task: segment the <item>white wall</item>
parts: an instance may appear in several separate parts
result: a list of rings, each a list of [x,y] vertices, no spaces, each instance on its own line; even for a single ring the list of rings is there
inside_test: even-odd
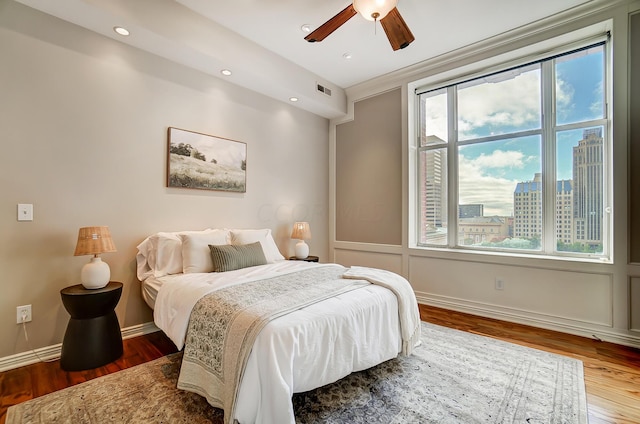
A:
[[[183,67],[9,1],[0,1],[0,187],[0,340],[0,358],[29,350],[16,320],[16,305],[33,304],[33,322],[27,325],[33,349],[61,343],[68,317],[58,294],[63,287],[79,283],[80,268],[90,258],[72,256],[79,226],[109,225],[118,251],[102,257],[111,266],[112,280],[124,282],[123,296],[116,310],[122,328],[135,326],[152,320],[151,311],[141,299],[140,284],[135,275],[136,245],[153,232],[212,227],[271,228],[283,255],[291,255],[294,243],[288,238],[294,220],[309,220],[312,228],[311,253],[328,260],[328,120],[212,77]],[[245,194],[165,188],[167,129],[169,125],[248,143],[247,190]],[[18,222],[16,216],[17,203],[34,204],[34,222]]]
[[[366,117],[352,112],[358,109],[358,101],[385,101],[381,94],[398,87],[402,88],[403,98],[396,106],[403,114],[402,138],[403,142],[402,174],[403,210],[402,243],[391,245],[373,244],[355,240],[344,241],[337,238],[335,221],[339,212],[333,199],[330,211],[331,259],[346,265],[356,264],[382,267],[402,274],[409,279],[419,299],[423,303],[567,332],[636,346],[640,346],[639,313],[636,309],[640,303],[640,265],[628,263],[628,218],[627,209],[628,189],[627,136],[628,110],[628,24],[630,12],[640,9],[640,1],[620,1],[609,4],[591,4],[494,38],[378,79],[348,89],[351,117],[331,121],[331,192],[334,197],[341,182],[335,172],[336,164],[335,154],[341,132],[336,128],[354,118],[363,129],[367,127]],[[408,141],[415,132],[411,125],[413,112],[412,89],[417,81],[460,78],[470,73],[486,71],[507,58],[515,59],[521,50],[555,39],[567,42],[571,32],[604,34],[605,30],[611,30],[613,53],[613,104],[608,106],[613,113],[614,179],[614,264],[591,263],[417,248],[410,235],[413,224],[410,218],[416,207],[408,196],[409,190],[415,190],[415,181],[410,172],[413,154]],[[505,290],[495,290],[496,276],[505,281]]]

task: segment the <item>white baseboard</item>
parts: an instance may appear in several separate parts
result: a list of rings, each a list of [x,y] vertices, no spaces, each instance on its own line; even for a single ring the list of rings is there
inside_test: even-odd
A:
[[[485,304],[476,304],[465,302],[458,302],[453,299],[443,299],[435,298],[424,293],[417,293],[418,302],[422,304],[490,318],[532,326],[590,338],[596,336],[601,340],[632,347],[640,348],[640,337],[624,334],[620,334],[608,329],[595,328],[573,324],[559,323],[553,322],[545,318],[538,317],[524,316],[512,310],[506,311],[493,308]],[[0,372],[6,371],[42,361],[54,361],[60,358],[62,343],[0,358]],[[123,339],[131,338],[160,331],[152,322],[145,323],[121,329]]]
[[[537,316],[512,309],[503,309],[485,304],[465,301],[449,298],[444,299],[423,293],[415,293],[420,304],[437,307],[484,317],[536,327],[613,343],[636,348],[640,348],[640,337],[623,333],[619,333],[612,329],[599,327],[576,321],[570,323],[553,321],[550,317],[542,315]]]
[[[39,362],[50,362],[60,359],[62,344],[58,344],[36,349],[33,351],[28,351],[5,357],[0,358],[0,372],[6,371]],[[141,324],[121,329],[122,339],[127,339],[155,332],[160,330],[151,322]]]
[[[161,330],[152,322],[148,322],[141,324],[121,329],[123,340],[159,331]]]

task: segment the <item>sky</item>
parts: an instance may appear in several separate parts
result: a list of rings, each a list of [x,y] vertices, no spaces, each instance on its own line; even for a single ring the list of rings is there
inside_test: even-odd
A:
[[[458,91],[458,136],[460,141],[483,137],[494,136],[519,131],[538,130],[541,126],[540,67],[535,65],[518,72],[509,72],[460,85]],[[541,134],[461,146],[459,152],[459,204],[482,203],[485,215],[502,215],[509,216],[513,214],[513,192],[518,182],[533,180],[535,173],[541,172]],[[604,58],[603,47],[599,46],[557,59],[555,64],[556,80],[556,99],[557,123],[560,125],[603,117],[603,80]],[[572,149],[582,138],[583,129],[557,133],[557,179],[572,179]],[[429,98],[425,107],[428,136],[432,133],[443,140],[447,140],[446,119],[446,94],[441,94]]]
[[[241,168],[242,161],[246,160],[246,144],[230,140],[188,131],[177,129],[172,129],[171,142],[176,145],[180,143],[189,144],[196,148],[200,153],[204,154],[207,162],[215,159],[219,165],[226,165]]]

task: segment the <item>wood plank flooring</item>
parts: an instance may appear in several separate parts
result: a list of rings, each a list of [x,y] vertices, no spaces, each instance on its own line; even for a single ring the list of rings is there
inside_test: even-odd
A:
[[[486,318],[421,305],[421,320],[436,324],[495,338],[501,340],[579,359],[583,362],[590,424],[618,423],[623,424],[640,423],[640,350],[611,343],[598,341],[587,338]]]
[[[583,361],[590,424],[615,423],[627,424],[640,423],[640,350],[618,345],[536,328],[420,305],[421,317],[425,321],[506,341],[576,358]],[[5,424],[6,410],[12,405],[104,375],[146,362],[176,351],[175,346],[160,332],[124,340],[124,354],[119,360],[102,367],[88,371],[68,372],[60,370],[59,361],[35,364],[0,373],[0,424]]]

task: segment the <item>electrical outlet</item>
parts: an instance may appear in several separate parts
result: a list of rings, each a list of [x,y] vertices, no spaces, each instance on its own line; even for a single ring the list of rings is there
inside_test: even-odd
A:
[[[23,323],[23,316],[24,318],[24,322],[31,322],[32,320],[32,309],[31,305],[25,305],[21,306],[17,306],[16,309],[16,320],[17,324],[19,324]]]
[[[505,281],[503,278],[497,277],[495,279],[495,289],[498,290],[504,290],[505,286]]]

